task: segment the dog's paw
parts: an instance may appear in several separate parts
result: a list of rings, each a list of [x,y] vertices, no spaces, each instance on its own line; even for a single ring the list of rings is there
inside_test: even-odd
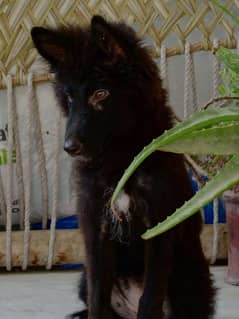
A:
[[[88,311],[86,310],[82,310],[84,311],[75,312],[71,314],[67,315],[65,319],[87,319],[88,315]]]
[[[75,312],[77,313],[70,314],[65,317],[65,319],[75,319],[82,318],[80,316],[80,312]]]

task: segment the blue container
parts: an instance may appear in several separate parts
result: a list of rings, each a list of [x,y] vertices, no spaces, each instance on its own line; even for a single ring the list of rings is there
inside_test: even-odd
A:
[[[71,216],[67,217],[57,220],[56,225],[56,229],[76,229],[79,227],[78,223],[78,219],[75,214]],[[206,224],[213,224],[213,203],[211,202],[203,208],[204,218],[205,225]],[[222,201],[220,197],[219,199],[219,223],[225,223],[226,221],[226,216],[224,206]],[[190,174],[190,178],[191,176],[193,190],[194,194],[198,191],[199,187],[197,182],[191,173]],[[36,230],[38,230],[42,229],[42,223],[32,224],[31,229]],[[48,230],[50,227],[50,220],[48,220],[47,227]],[[207,181],[206,177],[202,176],[203,181]]]
[[[62,218],[58,220],[57,219],[56,225],[56,229],[77,229],[78,227],[78,219],[76,215],[72,215],[72,216]],[[38,224],[33,224],[31,227],[32,230],[38,230],[42,229],[42,223],[36,223]],[[50,220],[48,220],[47,225],[47,229],[51,228],[50,227]]]
[[[203,209],[204,216],[204,220],[205,224],[213,224],[213,202],[208,203]],[[218,219],[219,223],[225,223],[226,221],[226,215],[224,206],[222,201],[220,197],[217,199],[219,200],[218,205],[218,215],[219,213]],[[193,191],[195,194],[198,190],[199,189],[197,181],[192,177],[192,181]],[[203,181],[207,181],[208,180],[206,177],[202,176]]]

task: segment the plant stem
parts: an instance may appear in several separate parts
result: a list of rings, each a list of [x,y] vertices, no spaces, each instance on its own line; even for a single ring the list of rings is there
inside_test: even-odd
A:
[[[205,181],[202,179],[201,175],[205,175],[203,176],[207,177],[207,173],[195,162],[191,156],[185,154],[184,157],[187,164],[192,170],[197,180],[201,187],[205,185]]]
[[[228,100],[239,100],[239,97],[225,96],[222,97],[220,97],[214,98],[208,101],[202,108],[203,109],[207,109],[211,104],[216,103],[222,101],[224,101],[225,104]]]

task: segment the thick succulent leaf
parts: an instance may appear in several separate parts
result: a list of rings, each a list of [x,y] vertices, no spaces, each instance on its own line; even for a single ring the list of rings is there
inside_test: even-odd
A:
[[[239,123],[233,123],[229,123],[223,124],[219,126],[213,126],[212,128],[208,128],[194,131],[188,136],[182,136],[170,143],[165,146],[161,146],[159,150],[172,152],[177,153],[181,153],[183,152],[192,155],[200,155],[212,153],[212,149],[214,155],[222,155],[239,154]]]
[[[176,151],[182,153],[186,153],[189,149],[188,140],[192,135],[195,139],[195,136],[202,134],[206,135],[203,130],[211,131],[213,135],[213,131],[209,130],[215,128],[215,132],[220,127],[231,127],[230,129],[238,125],[239,119],[239,113],[238,108],[232,108],[229,107],[225,108],[213,108],[198,112],[193,115],[188,119],[180,123],[168,131],[166,131],[160,136],[154,140],[139,153],[125,172],[118,184],[111,199],[111,209],[114,210],[114,202],[127,181],[141,163],[151,154],[156,150],[160,150],[167,147],[167,151],[170,151],[170,144],[174,150],[178,140],[181,142],[180,149]],[[215,144],[207,146],[208,154],[214,154],[214,149],[218,149],[217,150],[216,154],[224,154],[225,144],[228,143],[228,136],[218,136],[217,147],[215,148]],[[201,142],[199,143],[195,143],[193,154],[201,151],[202,147]],[[184,150],[183,140],[187,141]],[[220,146],[222,151],[219,152]],[[233,143],[235,143],[235,139],[233,139]],[[226,137],[226,142],[223,141]],[[235,151],[231,152],[235,154]]]
[[[173,214],[153,228],[145,232],[142,236],[143,239],[149,239],[162,233],[167,231],[191,216],[215,198],[234,185],[239,182],[239,157],[235,155],[231,159],[220,171],[217,175],[213,178],[188,201],[182,206],[173,213]]]

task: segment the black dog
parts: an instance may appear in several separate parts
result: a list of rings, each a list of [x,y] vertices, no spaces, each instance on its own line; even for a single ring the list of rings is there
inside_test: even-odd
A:
[[[86,271],[81,280],[78,296],[87,304],[87,310],[74,314],[71,318],[107,319],[111,318],[140,319],[209,319],[214,310],[214,292],[207,262],[203,254],[199,236],[201,228],[201,220],[200,213],[165,234],[148,241],[141,240],[141,234],[165,218],[192,196],[191,185],[181,156],[162,152],[155,153],[144,162],[128,182],[116,204],[117,213],[110,212],[109,201],[119,179],[136,154],[147,144],[172,126],[172,114],[166,102],[166,93],[162,88],[156,65],[131,28],[122,23],[107,23],[101,16],[94,16],[88,28],[61,28],[54,30],[37,27],[32,29],[32,37],[35,45],[41,55],[49,64],[56,76],[55,89],[61,108],[68,118],[66,130],[64,149],[75,158],[74,172],[78,194],[78,206],[81,228],[84,235],[87,256]]]

